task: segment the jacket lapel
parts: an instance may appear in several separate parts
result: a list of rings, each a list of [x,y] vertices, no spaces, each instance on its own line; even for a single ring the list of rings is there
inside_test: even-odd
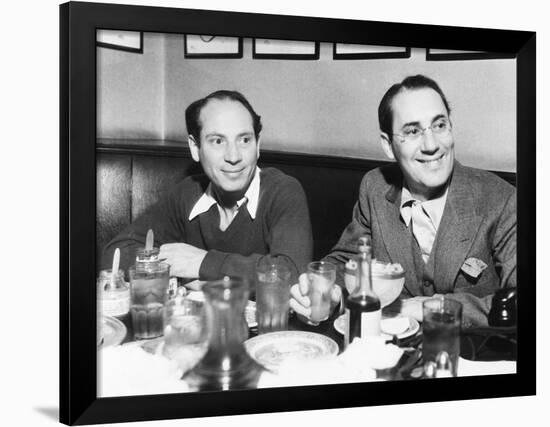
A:
[[[400,209],[402,176],[399,174],[392,180],[390,188],[384,196],[382,203],[376,205],[381,209],[376,216],[381,219],[379,223],[384,244],[392,262],[401,264],[405,271],[406,278],[404,287],[412,295],[420,295],[420,289],[421,285],[418,281],[415,268],[411,246],[411,234],[402,220],[400,216]]]
[[[432,252],[434,258],[434,281],[436,292],[453,292],[455,280],[470,248],[473,243],[474,238],[481,224],[481,217],[477,214],[475,193],[477,189],[469,179],[463,166],[456,161],[444,210]]]

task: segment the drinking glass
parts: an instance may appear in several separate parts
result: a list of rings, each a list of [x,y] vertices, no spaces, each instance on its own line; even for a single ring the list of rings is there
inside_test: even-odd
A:
[[[256,271],[257,275],[256,290],[256,311],[259,334],[275,331],[288,330],[288,323],[290,292],[290,269],[283,260],[277,260],[269,259],[260,263]]]
[[[164,345],[162,351],[163,355],[168,358],[176,361],[184,373],[188,371],[196,365],[205,353],[207,348],[207,338],[206,321],[203,302],[186,298],[185,296],[177,295],[166,303],[164,314]]]
[[[129,272],[130,276],[131,310],[132,323],[135,339],[148,339],[158,337],[163,335],[163,310],[168,296],[167,292],[169,281],[169,273],[170,265],[166,263],[158,262],[144,265],[137,265],[130,267]]]
[[[330,314],[331,293],[336,279],[336,266],[330,262],[322,261],[317,261],[308,264],[307,271],[307,275],[309,284],[307,296],[310,298],[311,317],[310,315],[309,323],[313,325],[317,325],[328,318]]]
[[[423,306],[423,346],[422,350],[424,363],[429,362],[436,362],[437,356],[440,352],[444,351],[448,354],[451,364],[451,372],[453,376],[457,375],[458,360],[460,352],[460,332],[462,317],[462,303],[443,297],[438,297],[424,301]]]

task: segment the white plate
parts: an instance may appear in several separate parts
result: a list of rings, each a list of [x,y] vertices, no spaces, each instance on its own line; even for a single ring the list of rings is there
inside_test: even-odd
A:
[[[401,339],[409,337],[417,333],[420,327],[420,326],[417,320],[411,317],[408,317],[409,321],[409,327],[403,332],[397,335],[397,339]],[[346,322],[345,317],[345,313],[336,319],[333,324],[336,331],[343,335],[345,334],[345,326]],[[393,337],[388,334],[382,333],[381,335],[389,339]],[[386,319],[383,318],[381,328],[383,331],[383,324]]]
[[[115,346],[120,344],[126,336],[127,332],[127,328],[121,321],[114,317],[110,316],[102,316],[100,326],[98,331],[99,335],[98,339],[99,343],[98,348],[103,347]]]
[[[253,328],[257,326],[256,311],[256,302],[249,300],[245,309],[245,317],[249,328]],[[196,301],[203,302],[205,301],[205,297],[203,291],[189,291],[185,297]]]
[[[268,369],[272,371],[276,372],[279,366],[285,361],[293,359],[308,361],[337,355],[338,351],[338,346],[335,341],[323,335],[315,333],[302,331],[280,331],[259,335],[247,340],[244,344],[249,354],[258,362]]]

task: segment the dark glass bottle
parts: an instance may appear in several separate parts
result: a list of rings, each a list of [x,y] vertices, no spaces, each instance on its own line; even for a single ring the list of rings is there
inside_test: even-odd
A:
[[[250,357],[243,344],[247,337],[247,329],[243,328],[245,307],[248,300],[248,284],[241,279],[225,277],[224,279],[207,283],[202,287],[205,294],[207,325],[209,340],[207,352],[197,365],[183,377],[192,391],[208,391],[256,388],[259,379],[265,368]]]
[[[358,284],[353,293],[348,296],[346,303],[346,313],[345,346],[349,345],[356,337],[363,338],[367,336],[375,336],[380,335],[381,307],[380,301],[374,292],[372,287],[371,254],[371,248],[368,237],[364,236],[359,238],[359,248],[357,260],[356,280]]]

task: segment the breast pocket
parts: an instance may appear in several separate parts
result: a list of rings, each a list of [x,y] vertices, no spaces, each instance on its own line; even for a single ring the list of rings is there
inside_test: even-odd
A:
[[[499,280],[493,265],[492,263],[486,264],[483,260],[473,261],[469,258],[465,262],[461,268],[457,277],[455,288],[461,292],[465,292],[480,296],[486,295],[498,288]]]

